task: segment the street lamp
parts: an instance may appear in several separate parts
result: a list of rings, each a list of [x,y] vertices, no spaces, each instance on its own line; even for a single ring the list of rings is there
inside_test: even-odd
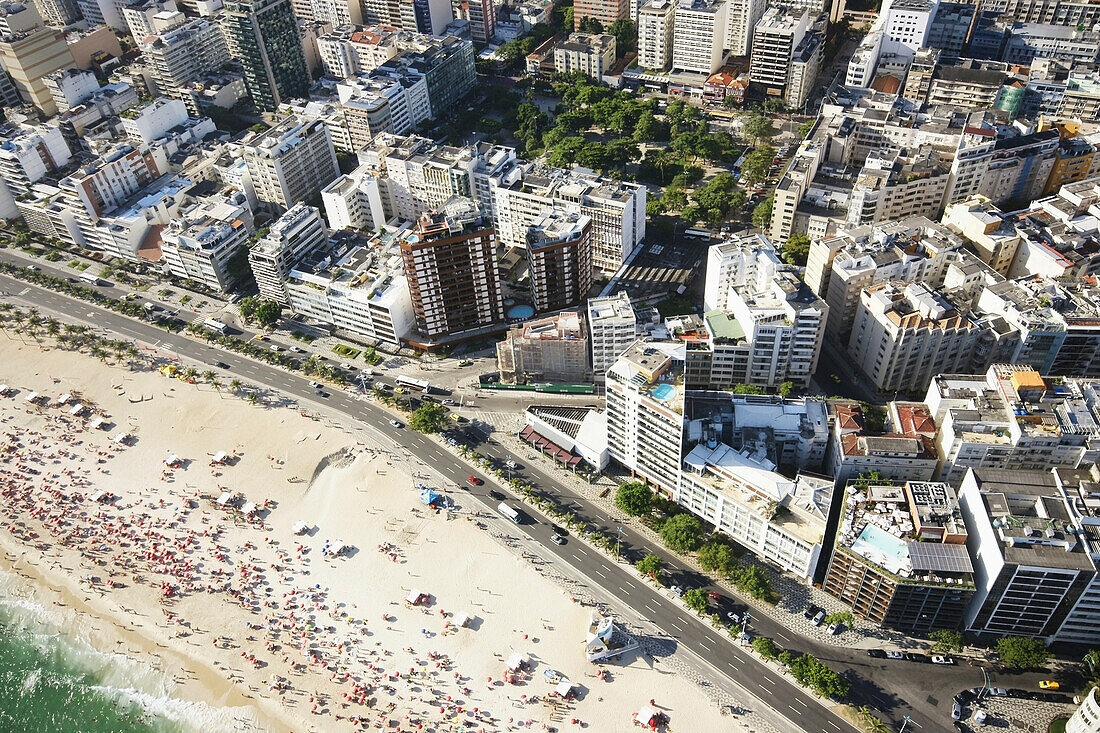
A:
[[[903,724],[898,733],[903,733],[908,723],[912,722],[911,716],[905,715],[903,718]]]
[[[617,532],[617,539],[616,554],[618,558],[621,558],[621,541],[622,527],[618,525],[616,526]]]

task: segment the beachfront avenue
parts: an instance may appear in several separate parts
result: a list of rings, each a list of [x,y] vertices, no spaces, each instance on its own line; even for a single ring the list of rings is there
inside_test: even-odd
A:
[[[551,530],[543,523],[533,523],[516,528],[607,592],[614,603],[628,606],[639,616],[648,620],[752,694],[782,718],[775,721],[781,730],[836,731],[856,729],[827,711],[806,692],[788,685],[774,672],[764,670],[758,662],[675,603],[638,580],[637,575],[591,549],[572,542],[568,547],[558,547],[550,541]],[[7,277],[0,279],[0,288],[39,308],[88,323],[202,364],[226,363],[233,376],[251,380],[302,400],[316,399],[306,379],[214,348],[181,335],[167,334],[151,325],[120,316]],[[912,681],[901,679],[882,679],[879,672],[869,670],[864,656],[819,646],[807,640],[795,640],[795,644],[831,663],[853,681],[853,696],[866,697],[866,703],[874,704],[870,697],[889,685],[901,700],[920,699],[905,693]],[[490,486],[466,486],[470,467],[428,437],[402,430],[401,441],[406,448],[444,478],[462,486],[491,509],[497,502],[489,497]],[[388,413],[345,392],[336,392],[323,404],[327,410],[340,412],[384,433],[394,433],[388,426]],[[610,522],[598,509],[536,469],[528,468],[531,480],[544,489],[552,487],[562,499],[598,524]],[[914,721],[936,728],[925,709],[901,703],[893,709],[895,715],[910,715]],[[623,550],[645,549],[646,540],[624,527]],[[781,636],[787,631],[765,617],[755,623],[760,634]],[[481,453],[503,459],[504,450],[490,443],[478,447]],[[679,570],[681,585],[700,586],[706,581]],[[961,685],[971,682],[961,669],[953,672]],[[670,567],[681,564],[669,558]],[[874,673],[874,684],[866,678]]]

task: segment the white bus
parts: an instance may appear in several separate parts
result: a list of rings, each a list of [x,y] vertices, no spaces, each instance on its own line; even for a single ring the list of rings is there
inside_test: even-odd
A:
[[[227,325],[220,321],[215,319],[207,319],[202,324],[204,327],[215,331],[220,334],[225,335],[228,329]]]
[[[520,513],[506,503],[502,502],[497,506],[497,511],[502,515],[510,519],[515,524],[520,524]]]
[[[88,283],[94,285],[98,285],[100,281],[98,277],[94,274],[87,271],[85,271],[80,274],[80,280]]]
[[[396,384],[402,387],[412,390],[420,391],[425,393],[430,391],[430,384],[425,380],[421,380],[403,375],[398,375],[395,380]]]

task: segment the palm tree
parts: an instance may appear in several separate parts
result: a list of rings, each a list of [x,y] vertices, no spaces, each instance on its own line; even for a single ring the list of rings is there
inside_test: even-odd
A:
[[[249,403],[254,405],[259,403],[260,399],[259,395],[255,391],[249,392],[246,398]]]
[[[235,393],[240,391],[242,387],[242,384],[240,380],[236,378],[233,378],[230,383],[230,389]]]
[[[89,350],[89,355],[94,356],[92,357],[103,359],[107,354],[106,350],[98,343],[93,343]]]
[[[49,335],[56,337],[61,330],[61,324],[57,319],[53,317],[46,318],[46,330]]]
[[[213,383],[216,379],[216,375],[214,371],[208,369],[203,372],[201,376],[205,381],[209,383]]]
[[[220,393],[222,385],[218,379],[214,378],[209,378],[209,383],[216,391]]]
[[[198,370],[193,367],[187,367],[183,372],[183,376],[186,380],[190,381],[194,379],[198,374]]]

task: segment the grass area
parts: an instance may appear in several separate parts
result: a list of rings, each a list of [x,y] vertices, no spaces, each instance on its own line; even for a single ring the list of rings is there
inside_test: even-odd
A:
[[[674,295],[655,305],[663,319],[671,316],[689,314],[692,312],[693,304],[690,300],[678,295]]]
[[[298,340],[308,344],[312,342],[317,338],[309,334],[298,331],[293,331],[290,335],[292,339]]]
[[[1065,733],[1066,729],[1066,725],[1069,719],[1067,718],[1057,718],[1051,722],[1048,728],[1048,733]]]
[[[357,358],[360,354],[361,350],[342,344],[338,344],[331,350],[338,355],[351,359]]]
[[[180,303],[184,305],[188,303],[192,300],[192,296],[190,295],[183,295],[180,299]]]

